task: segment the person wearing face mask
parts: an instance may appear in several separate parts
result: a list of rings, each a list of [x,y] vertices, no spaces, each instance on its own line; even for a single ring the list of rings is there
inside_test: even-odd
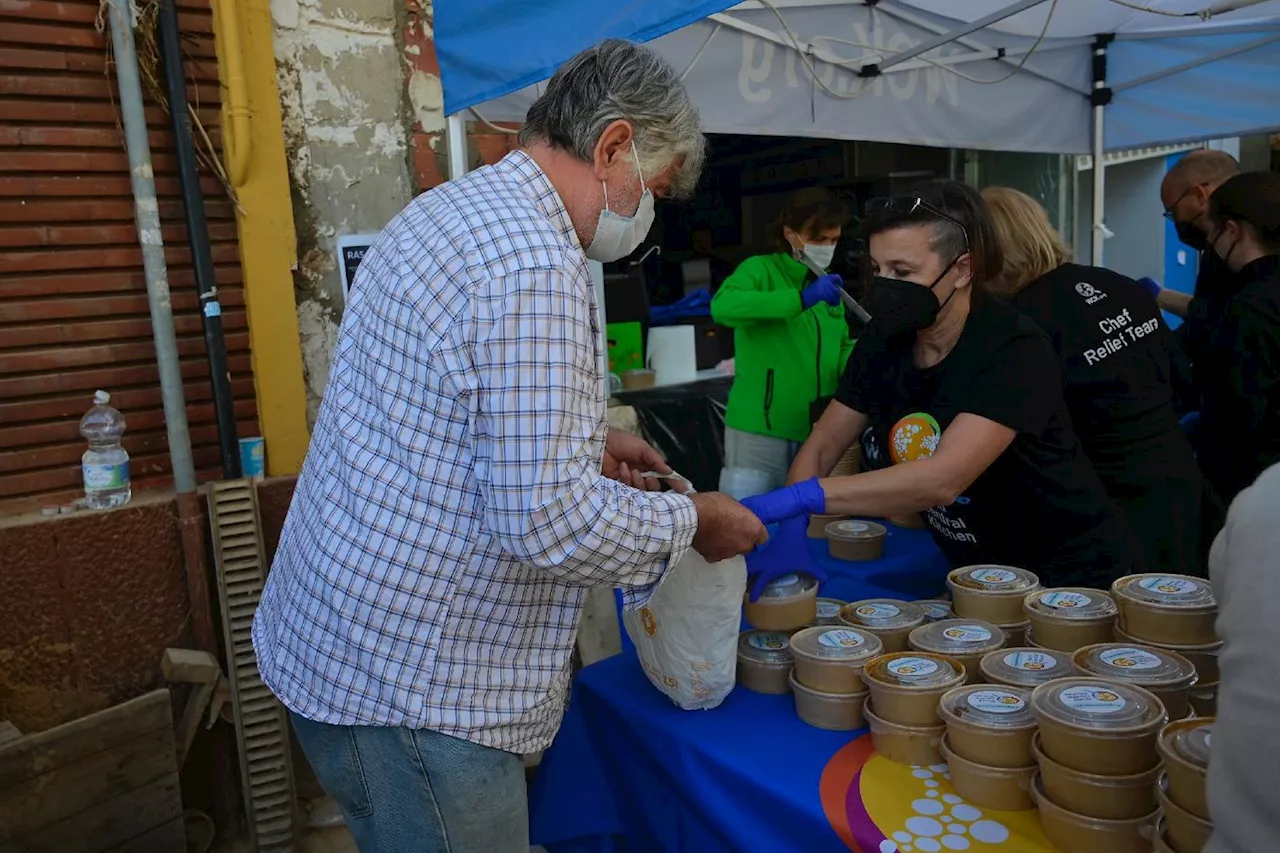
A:
[[[1066,407],[1059,360],[1045,333],[1012,306],[987,294],[988,285],[1001,274],[1003,256],[982,197],[972,188],[951,180],[924,184],[912,194],[868,201],[862,225],[873,272],[868,309],[872,318],[852,356],[838,392],[793,463],[787,488],[746,502],[770,518],[787,518],[769,544],[747,558],[757,589],[776,574],[799,570],[807,550],[786,543],[804,536],[804,514],[820,502],[830,514],[881,517],[922,511],[935,541],[953,566],[989,563],[1026,567],[1036,572],[1046,586],[1107,587],[1112,580],[1136,570],[1143,562],[1122,517],[1084,454]],[[847,477],[828,476],[847,448],[859,437],[870,471]]]
[[[1203,575],[1200,545],[1202,475],[1173,407],[1173,363],[1181,353],[1154,300],[1138,282],[1109,270],[1069,263],[1070,253],[1037,200],[1012,188],[994,187],[982,190],[1004,255],[1003,271],[991,281],[991,291],[1017,307],[1047,333],[1062,364],[1066,399],[1074,427],[1093,466],[1141,544],[1149,571]]]
[[[1237,277],[1239,288],[1226,304],[1202,366],[1207,380],[1202,413],[1200,460],[1207,477],[1226,502],[1251,483],[1263,469],[1280,461],[1280,174],[1261,172],[1241,174],[1225,182],[1212,196],[1206,217],[1209,228],[1208,247]]]
[[[261,678],[289,710],[293,729],[322,786],[338,803],[360,850],[525,853],[529,850],[524,768],[520,755],[549,747],[566,703],[574,641],[585,587],[623,588],[629,606],[638,606],[691,547],[711,562],[749,551],[768,539],[756,515],[725,495],[661,492],[642,472],[671,472],[655,451],[637,436],[609,430],[589,260],[614,261],[633,251],[649,230],[655,197],[685,194],[696,185],[705,154],[698,114],[674,70],[653,50],[613,39],[583,52],[559,69],[527,113],[519,151],[418,197],[388,225],[365,256],[347,304],[324,399],[252,630]]]
[[[835,193],[823,188],[800,189],[787,200],[775,229],[775,253],[747,258],[719,288],[711,303],[712,318],[735,331],[735,376],[726,411],[725,468],[750,468],[768,473],[776,486],[782,485],[794,455],[811,429],[810,404],[833,393],[853,346],[840,295],[843,281],[835,274],[816,276],[809,267],[827,270],[833,262],[836,244],[849,217],[849,209]]]

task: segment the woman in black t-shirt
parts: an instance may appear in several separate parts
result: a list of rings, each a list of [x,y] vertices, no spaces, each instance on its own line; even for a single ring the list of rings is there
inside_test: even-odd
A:
[[[1118,511],[1082,452],[1067,415],[1057,357],[1043,332],[1014,308],[983,294],[985,284],[1001,270],[1002,258],[983,199],[971,188],[950,180],[924,185],[915,195],[869,201],[862,225],[875,277],[870,288],[872,322],[855,348],[838,394],[795,460],[789,477],[792,482],[829,474],[848,446],[861,435],[870,472],[821,480],[828,513],[881,517],[923,510],[934,539],[954,566],[1001,562],[1037,572],[1045,584],[1105,587],[1115,578],[1136,570],[1140,561]]]
[[[1184,574],[1204,575],[1200,551],[1202,476],[1173,408],[1173,363],[1182,355],[1150,292],[1136,281],[1109,270],[1068,263],[1069,253],[1039,203],[1023,193],[1007,188],[990,188],[983,191],[1004,256],[1003,272],[991,282],[991,292],[1007,299],[1047,332],[1062,365],[1066,402],[1085,453],[1139,541],[1148,570]]]

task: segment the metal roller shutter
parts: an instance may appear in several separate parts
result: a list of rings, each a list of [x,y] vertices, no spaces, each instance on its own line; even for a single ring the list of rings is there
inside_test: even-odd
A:
[[[107,389],[129,423],[124,443],[131,456],[134,490],[168,483],[170,468],[141,257],[134,225],[129,172],[119,124],[114,72],[106,66],[105,36],[96,32],[97,1],[0,0],[0,513],[7,514],[74,498],[80,490],[79,458],[85,448],[77,427],[97,388]],[[168,117],[152,104],[147,112],[195,463],[203,480],[219,474],[215,419]],[[234,210],[217,180],[202,176],[241,437],[258,433]],[[179,0],[179,19],[187,55],[188,97],[215,141],[219,115],[219,86],[208,0]]]

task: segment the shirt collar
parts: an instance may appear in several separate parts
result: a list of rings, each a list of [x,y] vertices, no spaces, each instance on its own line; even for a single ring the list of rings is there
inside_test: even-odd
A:
[[[525,191],[537,210],[551,222],[566,243],[573,248],[582,251],[579,241],[566,207],[546,174],[526,151],[518,150],[509,153],[497,164],[495,168],[510,175]]]
[[[1274,276],[1280,269],[1280,255],[1268,255],[1259,258],[1241,268],[1238,275],[1245,282],[1253,282],[1265,280]]]

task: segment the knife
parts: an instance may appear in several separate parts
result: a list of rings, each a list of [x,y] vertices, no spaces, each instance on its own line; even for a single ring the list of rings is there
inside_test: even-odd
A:
[[[851,296],[843,288],[839,289],[841,300],[847,310],[851,311],[856,317],[864,323],[870,323],[871,317],[865,309]],[[794,257],[819,278],[826,276],[827,272],[823,270],[802,251],[793,253]]]

